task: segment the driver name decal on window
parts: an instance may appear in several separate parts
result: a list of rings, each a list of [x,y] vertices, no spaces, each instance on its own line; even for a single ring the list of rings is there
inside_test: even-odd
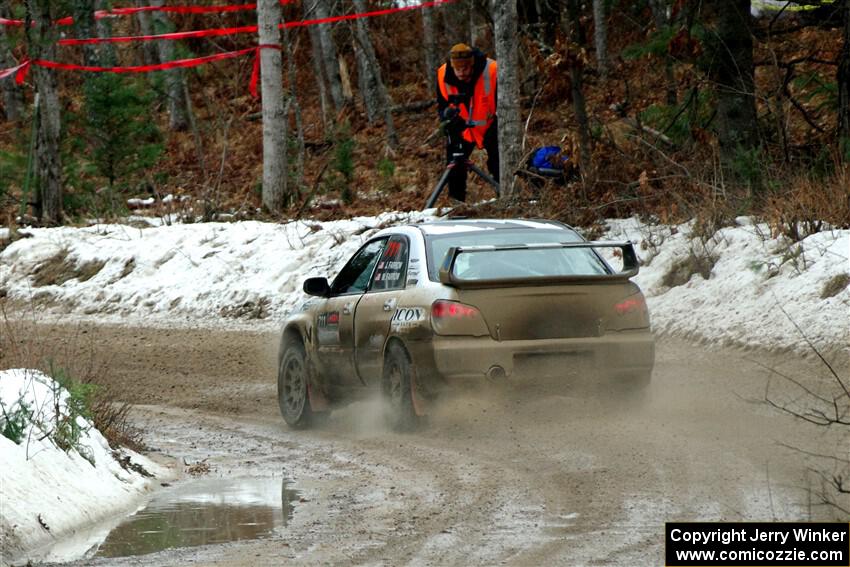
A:
[[[377,264],[371,289],[374,291],[381,291],[399,289],[403,288],[406,272],[407,241],[394,236],[388,243],[385,249],[381,259]]]

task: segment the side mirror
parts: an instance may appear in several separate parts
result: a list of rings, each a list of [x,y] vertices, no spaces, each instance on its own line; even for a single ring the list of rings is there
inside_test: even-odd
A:
[[[303,287],[303,291],[308,295],[322,297],[328,297],[330,293],[330,287],[327,278],[323,277],[313,277],[304,281]]]

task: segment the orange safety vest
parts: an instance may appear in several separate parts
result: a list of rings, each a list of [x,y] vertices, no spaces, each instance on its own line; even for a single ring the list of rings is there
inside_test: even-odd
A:
[[[496,95],[495,88],[497,80],[497,64],[495,60],[488,58],[484,70],[478,78],[474,87],[473,95],[470,100],[470,108],[463,104],[459,105],[459,115],[470,127],[463,131],[463,138],[468,142],[476,142],[478,149],[483,148],[483,141],[486,132],[491,125],[496,115]],[[446,83],[445,78],[448,63],[444,63],[438,70],[437,74],[438,84],[442,95],[447,101],[450,95],[459,93],[457,87]]]

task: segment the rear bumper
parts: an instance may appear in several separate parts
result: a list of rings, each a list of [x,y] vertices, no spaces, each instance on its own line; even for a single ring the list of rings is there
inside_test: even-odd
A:
[[[649,330],[612,332],[600,337],[535,340],[496,341],[489,337],[447,337],[435,336],[433,340],[409,345],[409,350],[418,370],[427,375],[435,375],[447,383],[480,382],[500,368],[508,378],[518,376],[525,380],[540,376],[555,377],[577,372],[609,377],[614,380],[648,376],[654,366],[654,338]]]

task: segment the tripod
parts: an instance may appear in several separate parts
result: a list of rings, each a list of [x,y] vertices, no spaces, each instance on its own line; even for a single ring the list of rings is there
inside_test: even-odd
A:
[[[452,171],[456,168],[464,168],[470,170],[479,176],[483,180],[493,186],[497,196],[500,194],[498,182],[494,178],[474,164],[465,154],[461,141],[454,141],[461,137],[459,132],[447,133],[452,150],[452,159],[447,165],[440,179],[425,204],[425,209],[433,207],[441,192],[448,183],[449,177]]]

